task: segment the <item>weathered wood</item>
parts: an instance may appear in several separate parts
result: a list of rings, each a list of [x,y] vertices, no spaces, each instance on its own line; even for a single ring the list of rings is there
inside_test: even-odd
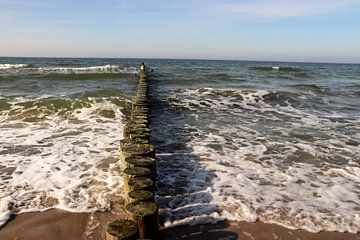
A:
[[[126,178],[129,180],[138,177],[149,177],[150,173],[151,173],[150,169],[149,169],[145,167],[128,167],[124,169],[124,173],[126,174]]]
[[[140,237],[139,234],[138,227],[136,223],[134,223],[134,221],[122,219],[123,220],[117,220],[108,224],[106,230],[106,240],[136,240]]]
[[[154,181],[149,178],[143,177],[139,177],[129,180],[130,181],[126,182],[125,187],[127,187],[129,192],[137,190],[144,190],[153,191],[154,189]]]
[[[144,190],[136,190],[128,193],[128,197],[129,201],[128,203],[139,201],[146,201],[150,202],[154,201],[154,194],[152,192]]]
[[[142,127],[138,125],[134,125],[136,124],[132,125],[128,125],[124,127],[124,133],[140,132],[149,133],[152,131],[150,129],[146,127]],[[125,134],[124,137],[126,137]]]
[[[127,204],[125,208],[128,218],[129,219],[133,220],[137,225],[139,230],[139,233],[141,238],[145,238],[156,239],[156,238],[158,234],[158,209],[156,203],[152,202],[144,202],[140,201],[138,202],[134,202]]]
[[[150,176],[151,172],[150,169],[142,167],[128,167],[130,168],[125,168],[124,171],[125,175],[124,176],[125,183],[127,183],[131,180],[140,177],[152,177]],[[124,190],[125,202],[128,203],[129,201],[129,196],[128,194],[130,190],[128,186],[127,188],[125,185]]]
[[[125,167],[137,167],[135,166],[145,167],[149,169],[150,171],[150,176],[153,181],[155,181],[156,171],[156,163],[154,158],[147,157],[133,156],[125,159]]]
[[[124,129],[138,129],[145,128],[149,129],[147,124],[145,123],[131,122],[130,124],[129,122],[125,125]]]
[[[121,152],[125,145],[126,146],[131,145],[136,144],[134,145],[143,144],[149,144],[149,140],[148,139],[140,138],[129,138],[121,140],[120,141],[120,150]]]
[[[132,107],[132,109],[143,108],[148,108],[149,106],[149,105],[146,101],[145,103],[136,101],[137,102],[133,102]]]
[[[135,156],[154,157],[155,157],[155,149],[152,145],[148,144],[134,144],[130,145],[127,145],[122,148],[122,154],[125,160],[126,157]]]
[[[141,121],[145,120],[148,121],[148,116],[146,115],[135,115],[137,114],[133,115],[131,113],[130,118],[131,116],[131,120],[136,121]]]
[[[144,111],[148,112],[149,110],[149,108],[145,106],[142,106],[136,105],[133,110],[134,111]]]
[[[134,136],[144,136],[140,138],[149,138],[151,130],[148,128],[135,128],[125,127],[124,130],[124,134],[123,132],[124,138],[134,138]]]
[[[148,126],[145,127],[148,127],[149,123],[148,119],[130,119],[128,122],[128,124],[132,125],[133,123],[134,125],[141,124],[139,125],[143,124]]]
[[[142,96],[136,95],[132,98],[136,101],[147,102],[148,103],[149,102],[147,96]]]
[[[129,116],[134,117],[143,118],[147,119],[148,118],[148,114],[143,113],[139,112],[131,112],[131,115]]]
[[[124,128],[129,129],[144,128],[148,128],[143,126],[147,124],[143,122],[147,122],[146,121],[140,122],[142,121],[137,121],[131,120],[125,124]]]
[[[150,157],[134,156],[132,156],[125,159],[125,160],[127,167],[131,167],[138,166],[144,167],[151,168],[151,166],[155,165],[155,159]]]
[[[136,221],[136,227],[139,234],[134,239],[158,239],[158,211],[157,206],[154,201],[154,184],[156,171],[155,154],[155,150],[153,146],[149,144],[150,140],[150,124],[148,116],[150,109],[150,103],[148,98],[149,94],[149,82],[147,78],[147,72],[143,63],[140,70],[140,76],[137,87],[133,97],[129,122],[124,126],[124,139],[120,141],[121,161],[121,166],[124,172],[124,189],[126,200],[126,210],[128,218]],[[128,236],[116,235],[122,229],[124,224],[114,222],[111,229],[109,224],[106,235],[106,240],[125,239],[133,240],[133,238],[125,238]]]

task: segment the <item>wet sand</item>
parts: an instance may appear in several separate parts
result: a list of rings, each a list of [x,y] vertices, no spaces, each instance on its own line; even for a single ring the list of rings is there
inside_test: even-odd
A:
[[[72,213],[60,210],[55,209],[44,212],[28,213],[18,215],[11,221],[6,224],[0,231],[0,240],[83,240],[88,239],[97,240],[104,239],[104,229],[107,223],[116,218],[121,218],[123,212],[119,211],[107,212],[85,213]],[[162,234],[165,239],[200,240],[233,240],[237,239],[246,240],[360,240],[360,234],[356,234],[332,232],[311,233],[303,230],[290,230],[274,224],[267,224],[260,222],[253,223],[239,222],[229,222],[225,221],[220,223],[194,226],[180,226],[163,230]]]
[[[7,223],[4,227],[0,229],[0,239],[3,240],[77,240],[94,239],[92,240],[104,239],[104,229],[107,223],[120,216],[117,214],[110,212],[80,213],[73,213],[64,211],[62,210],[55,209],[42,212],[20,214]]]
[[[177,240],[227,240],[360,240],[360,234],[356,234],[333,232],[329,232],[311,233],[304,230],[292,230],[273,224],[268,224],[260,222],[251,223],[245,222],[229,222],[225,221],[217,224],[213,224],[201,225],[193,227],[186,226],[182,226],[165,230],[166,239]]]

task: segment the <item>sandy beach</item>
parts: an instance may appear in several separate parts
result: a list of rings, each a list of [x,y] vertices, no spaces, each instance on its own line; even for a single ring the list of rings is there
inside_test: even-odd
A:
[[[0,230],[0,239],[5,240],[92,240],[104,239],[104,229],[107,223],[115,218],[119,218],[123,215],[122,211],[87,213],[72,213],[56,209],[53,209],[48,211],[32,213],[21,214],[17,216]],[[237,239],[246,240],[360,240],[360,234],[356,234],[333,232],[328,232],[312,233],[302,230],[290,230],[274,224],[267,224],[260,222],[251,223],[243,222],[225,222],[214,224],[191,226],[181,226],[162,230],[162,234],[164,239],[200,240],[204,239],[209,240],[233,240]]]

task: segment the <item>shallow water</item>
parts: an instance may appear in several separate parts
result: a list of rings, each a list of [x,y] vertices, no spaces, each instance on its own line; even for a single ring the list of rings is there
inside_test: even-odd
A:
[[[121,196],[123,182],[118,170],[118,142],[122,137],[123,126],[131,104],[130,100],[137,77],[137,70],[128,63],[109,60],[49,59],[1,59],[4,64],[0,64],[0,209],[0,225],[4,224],[11,215],[15,213],[43,210],[54,207],[77,212],[86,212],[109,209],[112,201]],[[19,62],[13,65],[12,61]]]
[[[360,65],[263,62],[175,60],[149,60],[144,61],[155,71],[151,77],[151,112],[152,142],[157,148],[158,172],[157,193],[162,223],[166,226],[188,223],[215,222],[223,219],[252,221],[259,220],[311,231],[329,230],[357,232],[360,228],[360,133]],[[143,61],[139,59],[34,59],[0,58],[0,170],[1,174],[0,187],[1,207],[4,220],[12,211],[21,212],[57,207],[73,211],[89,211],[108,209],[112,198],[121,197],[122,178],[116,170],[118,140],[122,138],[122,128],[127,116],[137,76],[136,67]]]
[[[251,62],[195,61],[187,64],[180,61],[156,70],[153,82],[152,98],[157,107],[153,109],[153,138],[159,152],[159,198],[165,226],[171,226],[188,222],[213,222],[223,218],[250,221],[261,220],[265,222],[276,223],[291,228],[302,228],[311,231],[328,230],[358,232],[360,227],[359,203],[360,195],[359,167],[360,161],[360,118],[359,79],[357,75],[360,69],[359,65]]]

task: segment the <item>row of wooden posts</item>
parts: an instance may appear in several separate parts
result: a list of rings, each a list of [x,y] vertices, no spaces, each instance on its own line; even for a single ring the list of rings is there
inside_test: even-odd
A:
[[[133,98],[131,116],[124,129],[124,139],[120,141],[120,152],[121,170],[124,174],[124,185],[125,205],[126,219],[117,220],[108,224],[106,231],[106,240],[126,240],[149,239],[158,239],[158,232],[159,228],[158,221],[158,208],[154,198],[154,185],[156,172],[155,153],[155,149],[150,143],[150,132],[148,115],[149,111],[149,103],[148,99],[149,89],[149,84],[145,67],[142,63],[136,92]]]

